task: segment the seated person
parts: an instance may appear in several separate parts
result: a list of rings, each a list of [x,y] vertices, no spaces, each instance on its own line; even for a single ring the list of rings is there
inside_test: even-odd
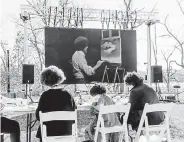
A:
[[[4,133],[10,134],[10,136],[11,142],[20,142],[20,127],[18,122],[14,120],[9,119],[5,117],[1,117],[0,120],[1,118],[1,123],[0,121],[1,127],[1,132]],[[0,109],[1,111],[4,107],[6,105],[2,102],[10,102],[15,100],[8,98],[7,98],[3,96],[0,95]],[[1,141],[3,142],[3,136],[1,136]]]
[[[65,76],[62,70],[61,70],[55,66],[51,66],[42,71],[41,76],[41,82],[42,84],[47,86],[51,88],[50,89],[42,93],[41,97],[40,98],[38,106],[36,110],[36,117],[38,121],[39,119],[39,111],[45,112],[60,111],[75,111],[76,107],[73,97],[65,90],[61,88],[61,83],[65,80]],[[47,135],[49,136],[53,136],[68,135],[72,134],[72,124],[75,122],[71,121],[53,121],[51,122],[45,122],[44,124],[46,125],[47,129]],[[41,139],[39,140],[42,141],[40,127],[39,128],[37,132],[37,137]]]
[[[106,91],[105,87],[98,85],[96,85],[91,88],[90,93],[94,98],[94,101],[92,102],[92,106],[90,110],[91,115],[95,116],[94,120],[88,125],[85,131],[85,134],[87,138],[86,140],[90,140],[93,141],[95,132],[95,128],[97,123],[99,110],[100,105],[113,105],[114,103],[112,99],[106,95]],[[118,125],[121,125],[118,116],[118,114],[114,113],[110,113],[112,114],[107,114],[103,116],[104,120],[104,124],[106,128],[107,127]],[[119,137],[119,133],[112,133],[114,134],[110,134],[106,135],[109,142],[118,142]],[[98,140],[99,142],[101,138],[101,137],[99,135]]]
[[[137,73],[133,72],[132,73],[128,73],[125,77],[125,81],[127,85],[132,85],[133,87],[130,91],[129,102],[131,105],[131,106],[128,119],[128,124],[131,124],[132,128],[132,129],[137,131],[144,107],[144,106],[146,103],[150,104],[154,104],[159,103],[159,100],[157,95],[153,88],[143,83],[143,78],[139,77],[139,76]],[[149,125],[157,125],[161,123],[164,119],[165,117],[163,112],[152,112],[147,115],[148,117],[148,121]]]

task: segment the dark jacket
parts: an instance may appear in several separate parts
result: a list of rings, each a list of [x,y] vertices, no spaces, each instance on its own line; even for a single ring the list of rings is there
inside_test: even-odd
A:
[[[36,110],[36,117],[38,121],[39,119],[39,111],[45,112],[58,111],[74,111],[76,108],[76,106],[73,98],[68,92],[61,89],[51,89],[49,90],[44,92],[41,96],[38,106]],[[72,132],[72,124],[75,122],[71,121],[54,121],[50,122],[46,122],[44,123],[47,127],[47,132],[48,136],[54,136],[71,134]],[[37,137],[39,138],[41,137],[40,126],[37,132]]]
[[[138,128],[141,117],[142,116],[142,112],[146,103],[150,104],[154,104],[159,103],[159,100],[157,95],[153,88],[152,88],[145,84],[141,83],[133,87],[130,93],[129,101],[131,104],[130,112],[129,115],[128,119],[128,123],[131,124],[133,129],[136,130]],[[148,121],[149,125],[157,125],[161,123],[163,121],[165,117],[163,112],[152,112],[154,113],[150,113],[146,116],[148,116]]]

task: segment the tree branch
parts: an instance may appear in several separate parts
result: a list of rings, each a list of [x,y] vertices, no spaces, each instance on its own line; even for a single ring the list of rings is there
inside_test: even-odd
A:
[[[169,61],[169,59],[172,55],[174,52],[176,48],[174,48],[168,56],[167,58]]]
[[[184,11],[181,5],[181,2],[177,1],[179,0],[176,0],[181,12],[182,12],[182,13],[184,17]]]
[[[170,36],[174,38],[178,43],[180,46],[182,48],[182,44],[178,38],[170,31],[167,25],[167,19],[169,15],[167,15],[165,19],[165,20],[164,24],[161,23],[166,29]],[[181,50],[182,50],[182,49],[181,49]]]

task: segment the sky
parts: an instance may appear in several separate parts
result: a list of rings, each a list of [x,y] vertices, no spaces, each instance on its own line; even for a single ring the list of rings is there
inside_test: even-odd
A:
[[[165,17],[169,14],[168,20],[168,24],[172,31],[182,37],[182,34],[181,29],[184,23],[184,17],[181,13],[177,5],[176,0],[133,0],[133,6],[132,4],[133,9],[140,9],[144,8],[144,11],[150,11],[156,4],[156,8],[159,13],[157,16],[160,21],[164,21]],[[26,0],[1,0],[0,3],[0,10],[1,8],[0,17],[0,38],[7,42],[8,43],[8,47],[13,47],[17,30],[14,21],[13,23],[13,18],[19,18],[20,10],[20,5],[22,4],[26,4]],[[147,27],[145,26],[141,26],[143,27],[137,29],[137,42],[138,70],[146,70],[146,65],[143,63],[147,62],[147,55],[146,57],[147,51]],[[123,0],[74,0],[74,3],[78,4],[80,6],[84,6],[97,9],[123,9]],[[174,41],[169,39],[157,38],[158,45],[159,49],[163,49],[163,52],[168,52],[172,50],[172,46],[174,43]],[[157,35],[158,36],[165,34],[165,31],[161,25],[157,24],[156,23]],[[163,58],[161,54],[161,52],[158,53],[159,64],[163,64],[163,68],[164,66],[165,68]],[[152,37],[152,39],[155,33],[154,29],[156,25],[153,25],[151,29]],[[177,51],[173,56],[173,60],[179,60]],[[177,66],[173,65],[174,68],[178,68]]]

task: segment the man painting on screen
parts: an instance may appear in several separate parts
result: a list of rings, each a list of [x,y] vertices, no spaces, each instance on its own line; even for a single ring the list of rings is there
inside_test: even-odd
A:
[[[87,82],[87,77],[94,75],[96,70],[99,68],[104,61],[100,61],[100,59],[94,67],[89,66],[87,63],[86,57],[85,57],[87,53],[88,45],[88,39],[86,37],[80,36],[75,40],[75,50],[76,50],[72,57],[72,61],[73,69],[74,76],[77,82],[75,83],[87,83],[88,81]]]

